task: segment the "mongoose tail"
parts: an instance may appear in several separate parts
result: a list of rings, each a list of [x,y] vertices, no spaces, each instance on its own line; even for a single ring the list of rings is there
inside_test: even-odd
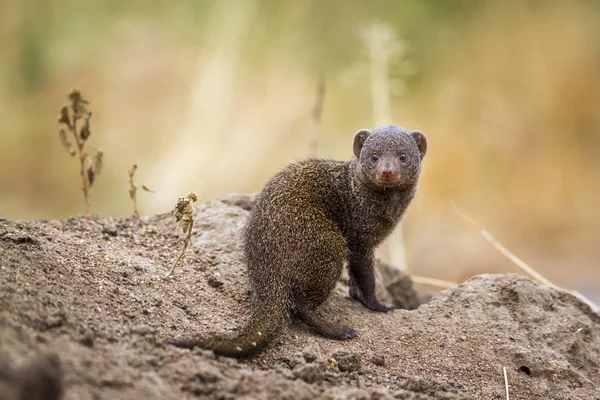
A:
[[[240,358],[249,356],[259,351],[275,338],[282,329],[287,317],[287,307],[283,291],[275,291],[257,299],[250,322],[238,332],[230,334],[206,337],[188,338],[177,338],[169,339],[164,343],[190,349],[196,347],[212,350],[215,354],[230,357]]]

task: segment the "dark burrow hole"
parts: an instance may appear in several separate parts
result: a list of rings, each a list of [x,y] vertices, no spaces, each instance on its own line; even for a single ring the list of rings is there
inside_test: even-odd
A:
[[[529,376],[531,375],[531,371],[529,367],[525,366],[521,366],[519,369],[520,371],[525,373],[525,374]]]

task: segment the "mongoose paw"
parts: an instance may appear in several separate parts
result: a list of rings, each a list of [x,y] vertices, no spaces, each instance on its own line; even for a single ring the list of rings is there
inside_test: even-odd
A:
[[[182,338],[181,337],[177,338],[171,338],[164,341],[164,344],[171,345],[181,348],[192,349],[195,345],[195,343],[191,340],[186,338]]]
[[[360,334],[357,330],[349,328],[348,328],[344,333],[342,337],[340,338],[343,340],[345,340],[353,338],[360,336]]]
[[[349,290],[349,295],[354,299],[362,303],[366,307],[374,311],[385,312],[396,308],[391,304],[381,302],[374,296],[370,298],[366,299],[363,295],[359,288],[355,286],[351,286]]]
[[[350,328],[346,327],[342,327],[341,329],[334,331],[327,332],[327,335],[324,335],[327,337],[338,340],[346,340],[354,338],[360,336],[360,334],[357,330]]]
[[[362,303],[368,308],[374,311],[383,312],[387,312],[387,311],[395,309],[395,308],[392,304],[384,303],[381,302],[377,299],[375,298],[368,301]]]

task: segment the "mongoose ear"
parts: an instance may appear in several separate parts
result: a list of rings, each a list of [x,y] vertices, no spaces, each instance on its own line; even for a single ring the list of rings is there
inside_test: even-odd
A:
[[[427,142],[426,138],[424,134],[418,131],[414,131],[410,133],[412,134],[411,135],[416,142],[418,148],[420,153],[420,158],[423,159],[427,151]]]
[[[361,129],[356,132],[354,136],[353,151],[356,157],[359,158],[359,155],[364,143],[367,138],[371,133],[371,131],[367,129]]]

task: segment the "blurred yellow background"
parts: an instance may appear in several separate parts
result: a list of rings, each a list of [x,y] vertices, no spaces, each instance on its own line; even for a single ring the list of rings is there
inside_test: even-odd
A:
[[[326,87],[315,156],[349,160],[354,131],[388,122],[423,131],[430,141],[419,192],[403,223],[409,268],[417,274],[460,282],[476,273],[518,271],[479,236],[477,229],[460,219],[449,204],[454,203],[485,226],[497,239],[557,284],[573,287],[599,300],[600,218],[600,2],[588,1],[424,1],[420,0],[386,1],[329,0],[277,1],[146,1],[2,0],[0,8],[0,215],[12,219],[52,219],[84,212],[77,161],[69,156],[58,140],[57,114],[70,88],[79,87],[93,112],[89,144],[104,151],[104,168],[91,190],[91,211],[107,217],[132,214],[128,191],[128,167],[137,162],[136,181],[156,189],[155,194],[139,193],[139,209],[143,216],[171,210],[177,197],[194,190],[205,201],[233,192],[255,192],[285,164],[307,157],[314,128],[311,116],[320,75]]]

